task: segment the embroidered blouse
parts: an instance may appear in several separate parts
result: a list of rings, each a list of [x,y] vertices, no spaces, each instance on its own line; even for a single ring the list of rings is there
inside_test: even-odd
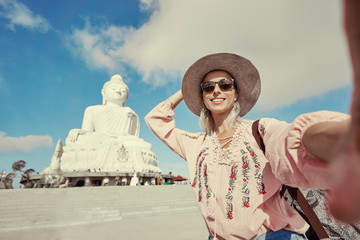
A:
[[[218,239],[250,239],[271,230],[287,229],[303,234],[309,227],[302,217],[280,196],[280,191],[283,184],[306,188],[327,188],[330,176],[329,165],[317,159],[308,152],[302,143],[302,135],[308,127],[316,123],[324,121],[338,121],[350,118],[346,114],[324,111],[317,112],[301,115],[290,124],[270,118],[261,118],[259,124],[259,132],[263,139],[266,149],[266,157],[262,152],[252,134],[252,120],[243,120],[233,135],[233,139],[228,148],[221,149],[216,134],[208,135],[204,133],[191,133],[175,128],[174,111],[163,101],[158,105],[145,117],[145,121],[155,134],[170,148],[187,162],[191,183],[200,209],[210,234]]]

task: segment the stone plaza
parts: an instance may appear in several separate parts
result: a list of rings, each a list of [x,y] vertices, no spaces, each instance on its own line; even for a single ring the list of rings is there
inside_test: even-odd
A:
[[[93,187],[87,188],[40,188],[24,189],[2,190],[0,196],[0,207],[1,211],[0,226],[0,239],[13,240],[76,240],[83,240],[102,239],[107,240],[132,239],[149,240],[156,239],[161,240],[170,239],[174,240],[181,239],[207,239],[208,235],[207,230],[199,210],[190,185],[163,185],[161,186],[140,186],[136,187],[124,186]]]

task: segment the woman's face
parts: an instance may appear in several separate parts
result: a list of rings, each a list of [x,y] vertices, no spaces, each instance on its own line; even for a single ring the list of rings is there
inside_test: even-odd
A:
[[[218,114],[222,115],[223,114],[227,114],[231,111],[238,96],[237,92],[233,85],[229,90],[222,90],[219,86],[219,81],[223,79],[231,79],[232,77],[225,71],[218,70],[208,73],[203,80],[203,82],[213,81],[212,82],[216,83],[213,91],[207,92],[203,91],[202,95],[203,97],[203,101],[207,109],[211,112],[213,117]]]

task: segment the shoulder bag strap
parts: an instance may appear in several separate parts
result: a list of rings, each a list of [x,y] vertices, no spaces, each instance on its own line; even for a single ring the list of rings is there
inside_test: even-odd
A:
[[[285,185],[285,187],[292,198],[297,201],[308,221],[308,222],[314,230],[319,239],[324,239],[329,238],[329,237],[322,224],[304,196],[301,192],[300,189],[288,186]]]
[[[280,193],[282,197],[286,189],[289,193],[292,198],[297,201],[299,205],[303,211],[305,215],[308,220],[308,222],[314,230],[319,239],[329,238],[329,237],[324,228],[322,224],[304,196],[298,188],[294,188],[286,185],[283,185],[283,187]],[[253,122],[252,127],[252,133],[257,143],[265,155],[265,146],[262,138],[258,130],[259,120],[257,120]]]
[[[265,146],[263,140],[258,130],[259,120],[257,120],[253,122],[252,127],[252,133],[258,145],[265,155],[265,149],[266,151]]]

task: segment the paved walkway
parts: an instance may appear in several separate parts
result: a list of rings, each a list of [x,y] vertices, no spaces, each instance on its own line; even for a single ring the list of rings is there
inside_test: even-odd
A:
[[[94,223],[67,227],[48,228],[40,229],[19,230],[10,232],[0,232],[0,239],[3,240],[133,240],[189,240],[206,240],[208,236],[207,229],[200,213],[198,212],[192,212],[188,213],[182,213],[135,218],[109,222]]]

